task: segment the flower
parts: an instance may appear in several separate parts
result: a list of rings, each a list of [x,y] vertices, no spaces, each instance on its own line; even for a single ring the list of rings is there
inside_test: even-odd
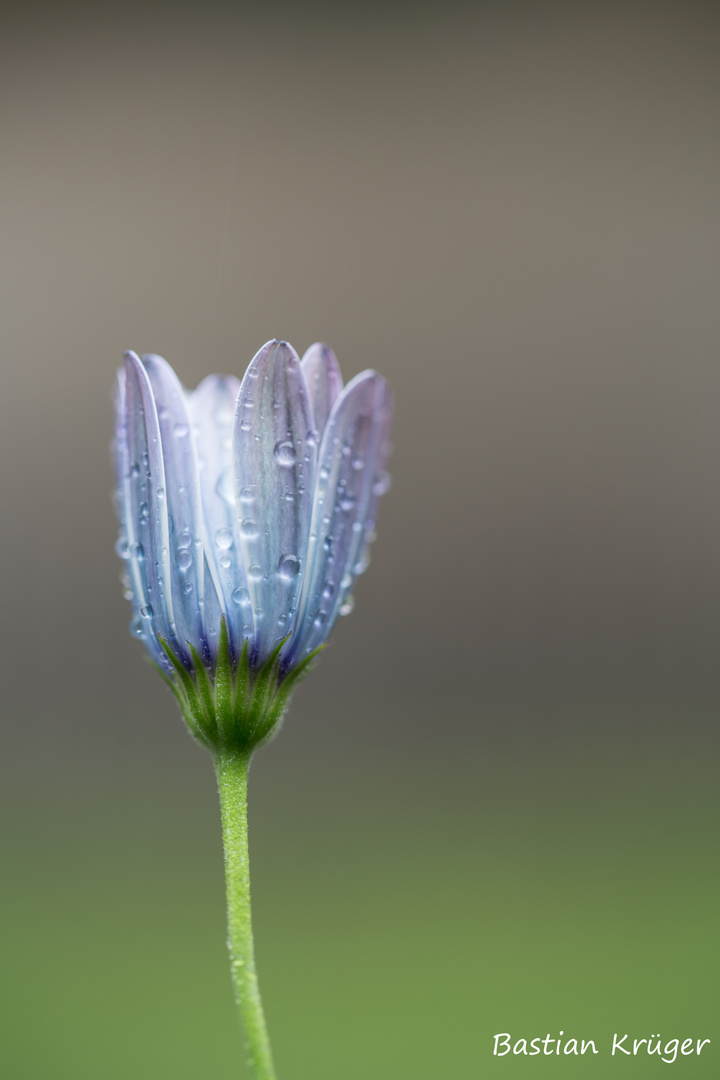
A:
[[[192,393],[185,390],[164,358],[128,352],[118,378],[114,450],[121,529],[117,549],[126,566],[122,579],[133,606],[132,633],[140,639],[178,697],[193,734],[209,745],[232,738],[248,744],[267,738],[282,712],[291,687],[325,643],[338,616],[351,611],[353,582],[367,566],[379,498],[389,485],[386,464],[393,397],[384,378],[365,370],[344,387],[335,354],[325,344],[312,345],[301,360],[289,344],[272,340],[257,352],[241,382],[233,376],[209,375]]]

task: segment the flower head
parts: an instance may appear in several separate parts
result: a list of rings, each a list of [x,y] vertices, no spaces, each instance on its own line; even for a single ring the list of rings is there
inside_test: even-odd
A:
[[[210,746],[229,739],[252,744],[271,734],[293,684],[326,641],[338,616],[352,610],[352,584],[367,565],[379,498],[389,485],[385,468],[393,401],[387,382],[372,370],[359,374],[345,388],[334,353],[325,345],[312,345],[301,360],[287,342],[270,341],[255,355],[241,382],[233,376],[210,375],[192,392],[185,391],[169,364],[159,356],[127,353],[118,377],[114,449],[121,530],[117,549],[127,568],[123,577],[134,615],[131,628],[174,689],[193,732]]]

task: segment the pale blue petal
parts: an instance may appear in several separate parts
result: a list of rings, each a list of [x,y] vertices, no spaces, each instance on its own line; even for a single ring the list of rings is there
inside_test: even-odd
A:
[[[211,573],[215,581],[227,622],[232,654],[237,658],[244,638],[253,634],[252,612],[243,561],[240,549],[237,516],[235,512],[235,487],[232,463],[232,438],[234,410],[240,387],[240,381],[232,376],[211,375],[204,379],[189,398],[197,448],[206,536],[206,553]]]
[[[389,429],[392,411],[392,399],[387,382],[373,371],[366,371],[352,380],[337,400],[328,420],[320,447],[308,555],[308,567],[298,611],[298,631],[288,647],[283,666],[287,669],[325,641],[338,615],[349,609],[353,582],[366,565],[366,548],[372,538],[379,496],[387,486],[385,467],[389,446]]]
[[[213,579],[205,580],[203,523],[199,473],[195,443],[185,390],[170,365],[160,356],[148,354],[141,357],[154,395],[161,440],[166,484],[165,501],[167,505],[169,558],[173,608],[178,636],[183,643],[191,641],[206,661],[211,658],[204,627],[205,590],[214,591]]]
[[[309,347],[303,356],[301,364],[310,399],[315,428],[321,435],[333,405],[343,388],[343,382],[338,362],[334,353],[326,344],[316,343]]]
[[[253,611],[255,634],[254,660],[262,663],[277,642],[290,632],[305,567],[317,454],[310,403],[299,359],[288,343],[272,341],[265,345],[254,357],[241,384],[234,419],[233,450],[236,490],[236,510]]]
[[[132,508],[133,504],[130,466],[126,385],[126,373],[124,367],[118,371],[115,398],[116,424],[115,435],[111,446],[116,478],[114,501],[120,524],[116,552],[123,561],[123,570],[120,577],[126,596],[132,603],[133,617],[130,626],[131,633],[144,641],[155,662],[163,662],[163,654],[159,643],[152,633],[148,622],[140,616],[141,608],[147,610],[149,603],[147,569],[144,558],[139,559],[137,549],[131,554],[131,547],[128,536],[132,537],[134,549],[137,542],[135,538],[137,530],[133,526]]]
[[[178,638],[172,599],[168,517],[165,474],[158,417],[148,374],[135,353],[129,351],[125,356],[125,413],[126,467],[123,482],[123,503],[129,555],[128,568],[134,594],[137,599],[139,622],[135,632],[145,640],[153,655],[163,655],[156,639],[161,635],[185,662],[190,663],[184,641]]]

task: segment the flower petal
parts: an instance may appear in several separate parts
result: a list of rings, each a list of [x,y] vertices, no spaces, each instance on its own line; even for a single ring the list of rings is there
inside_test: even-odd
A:
[[[160,356],[148,354],[141,358],[154,394],[161,438],[166,485],[172,596],[177,632],[183,643],[192,642],[205,661],[212,659],[204,624],[206,591],[213,592],[215,588],[211,578],[206,581],[205,574],[203,520],[199,474],[194,435],[185,390],[170,365]]]
[[[254,356],[241,385],[234,418],[233,450],[236,490],[236,511],[254,618],[255,638],[254,663],[263,663],[276,643],[290,631],[305,567],[317,452],[312,430],[313,422],[307,390],[297,354],[286,342],[271,341]]]
[[[378,499],[388,484],[384,468],[389,448],[388,437],[392,411],[392,396],[387,382],[373,371],[365,371],[352,380],[335,403],[326,426],[320,448],[308,554],[308,567],[298,611],[296,636],[289,644],[283,667],[289,669],[326,639],[337,617],[348,604],[354,579],[367,565],[365,551],[373,533]]]
[[[226,614],[231,653],[235,660],[239,656],[243,639],[253,634],[253,622],[245,570],[239,543],[239,535],[235,504],[235,488],[232,461],[232,438],[234,410],[240,386],[239,380],[233,376],[212,375],[205,378],[190,396],[189,404],[194,426],[199,468],[206,537],[206,557],[221,600],[222,611]]]
[[[172,576],[169,555],[169,529],[165,473],[158,416],[149,377],[143,365],[135,353],[125,353],[125,390],[124,395],[126,467],[123,483],[123,503],[129,556],[128,564],[140,620],[134,631],[147,642],[154,654],[165,657],[157,637],[162,636],[179,656],[189,665],[189,654],[178,638],[171,591]]]
[[[301,361],[302,368],[310,398],[315,428],[322,434],[332,407],[343,388],[343,382],[338,362],[334,353],[328,346],[321,343],[315,343],[308,348]]]

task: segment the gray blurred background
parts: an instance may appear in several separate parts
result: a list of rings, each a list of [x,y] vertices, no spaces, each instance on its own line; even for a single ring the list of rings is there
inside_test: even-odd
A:
[[[599,756],[636,770],[649,761],[716,762],[720,691],[720,439],[718,139],[720,23],[713,5],[700,3],[534,4],[508,2],[467,5],[5,5],[1,43],[2,368],[1,413],[5,819],[36,839],[18,842],[18,866],[49,867],[37,842],[48,806],[75,823],[48,845],[91,863],[84,823],[101,820],[114,799],[126,847],[145,812],[180,806],[203,837],[217,837],[210,769],[183,730],[174,703],[126,631],[130,615],[118,582],[109,457],[114,372],[125,348],[162,353],[190,388],[211,371],[241,372],[268,337],[285,337],[301,352],[318,338],[334,347],[346,378],[373,366],[392,380],[397,400],[392,491],[384,498],[373,562],[317,671],[298,693],[282,736],[258,760],[254,777],[256,816],[341,813],[343,794],[423,808],[439,786],[462,820],[479,820],[478,793],[515,776],[517,799],[547,766],[586,776]],[[272,866],[275,839],[258,829],[259,866]],[[12,1076],[35,1076],[17,1057]],[[688,764],[687,792],[701,783]],[[665,806],[667,771],[655,794]],[[558,820],[572,818],[575,793]]]

